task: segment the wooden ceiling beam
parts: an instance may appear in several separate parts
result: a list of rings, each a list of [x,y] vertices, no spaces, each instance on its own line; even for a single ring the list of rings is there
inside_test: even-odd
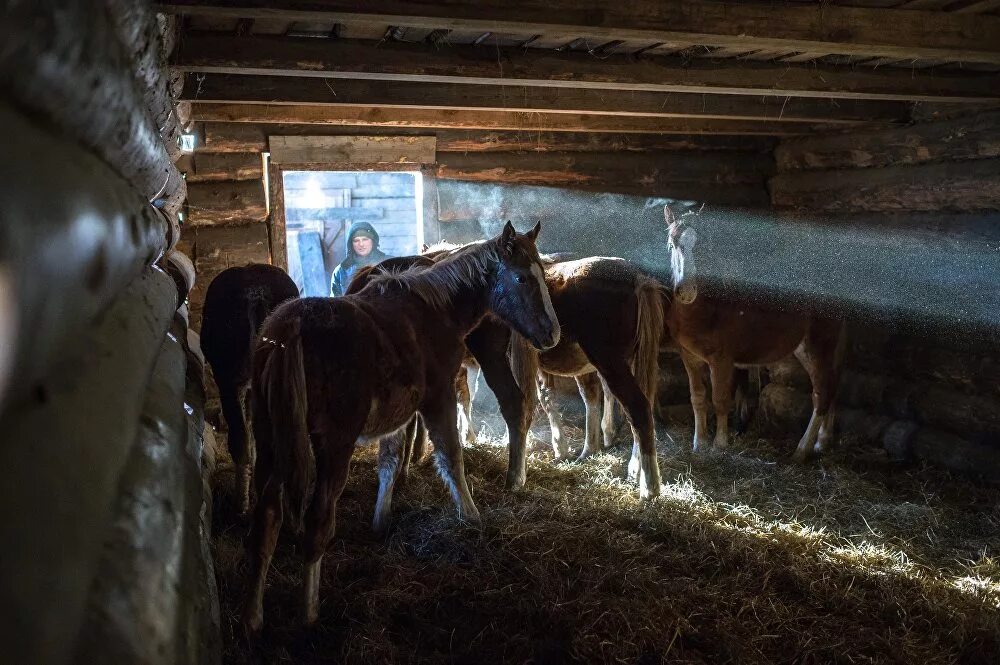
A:
[[[251,38],[205,33],[187,34],[175,54],[174,67],[184,72],[262,75],[523,86],[680,93],[705,93],[784,97],[811,97],[835,99],[970,102],[1000,99],[1000,75],[957,72],[915,72],[900,70],[791,66],[784,64],[819,57],[824,54],[793,55],[780,64],[738,61],[685,60],[676,56],[648,56],[637,60],[620,54],[597,59],[587,54],[516,48],[483,48],[455,45],[441,47],[357,40],[299,40],[261,36]]]
[[[615,39],[697,43],[711,46],[794,52],[815,52],[1000,64],[1000,16],[840,6],[827,3],[792,4],[642,0],[625,3],[609,3],[604,0],[483,0],[474,3],[436,2],[413,3],[402,0],[369,0],[362,5],[336,0],[174,0],[155,4],[158,10],[170,13],[303,20],[378,22],[423,28],[525,34],[568,34],[605,41]]]
[[[693,117],[790,122],[855,124],[904,122],[910,120],[910,106],[903,102],[811,99],[623,91],[612,94],[602,90],[425,83],[405,81],[377,81],[212,74],[188,74],[182,97],[190,101],[358,106],[444,110],[512,111],[550,113],[588,113],[629,117]]]
[[[240,104],[205,103],[192,103],[192,120],[209,122],[229,122],[307,124],[335,126],[410,127],[436,129],[518,130],[525,131],[637,133],[656,134],[795,136],[830,130],[834,125],[820,123],[816,124],[694,118],[662,118],[563,113],[528,113],[512,111],[464,111],[397,108],[373,108],[361,106]]]

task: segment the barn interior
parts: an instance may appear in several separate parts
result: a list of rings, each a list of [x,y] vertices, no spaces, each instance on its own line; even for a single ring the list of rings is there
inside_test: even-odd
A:
[[[994,662],[1000,646],[1000,6],[996,0],[568,1],[178,0],[159,2],[37,0],[5,3],[0,23],[0,112],[9,139],[0,192],[0,461],[11,474],[0,486],[0,591],[5,660],[20,663],[105,662],[523,662],[546,663]],[[535,414],[525,488],[508,490],[505,424],[490,388],[479,379],[464,463],[483,524],[460,520],[432,464],[415,460],[397,496],[388,533],[376,534],[370,524],[379,482],[377,445],[357,448],[321,581],[319,621],[301,625],[301,552],[283,535],[268,578],[264,631],[248,636],[239,618],[247,584],[246,530],[215,379],[198,345],[207,290],[226,269],[261,262],[287,270],[303,295],[326,296],[358,222],[374,226],[381,250],[402,257],[439,242],[466,243],[497,236],[508,219],[522,233],[540,221],[539,251],[622,258],[667,285],[672,277],[667,211],[698,231],[693,250],[700,299],[820,317],[842,330],[834,446],[802,465],[789,459],[814,410],[810,377],[793,355],[741,375],[730,447],[696,452],[689,377],[675,346],[663,342],[653,403],[662,487],[658,498],[642,499],[627,474],[631,434],[625,423],[612,446],[578,463],[554,460],[551,425],[540,408]],[[583,447],[585,416],[576,382],[559,376],[550,383],[572,453]]]

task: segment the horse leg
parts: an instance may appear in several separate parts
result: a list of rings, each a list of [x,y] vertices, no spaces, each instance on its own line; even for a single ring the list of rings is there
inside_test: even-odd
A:
[[[377,533],[383,533],[388,526],[393,490],[400,477],[405,461],[407,442],[407,436],[412,433],[412,421],[396,432],[382,437],[379,444],[378,469],[379,487],[373,521],[373,530]]]
[[[693,452],[705,451],[709,446],[707,427],[707,393],[701,370],[702,361],[698,357],[682,348],[681,357],[688,376],[691,401],[695,419],[695,427],[693,445]]]
[[[601,395],[602,391],[600,380],[596,372],[590,372],[576,377],[577,386],[581,397],[584,401],[586,410],[586,435],[584,448],[577,461],[582,461],[594,453],[600,452],[601,446],[599,439],[602,418],[598,417],[598,410],[602,402]]]
[[[508,490],[517,490],[526,484],[526,441],[535,406],[533,391],[521,389],[513,373],[507,354],[510,333],[501,329],[489,329],[484,331],[481,327],[466,338],[467,347],[476,360],[487,385],[494,393],[507,429],[508,451],[508,469],[504,487]],[[530,380],[536,380],[533,375]]]
[[[248,422],[248,416],[242,396],[247,391],[247,386],[224,382],[219,384],[220,399],[222,411],[228,427],[228,435],[227,442],[237,475],[237,489],[239,493],[240,509],[241,515],[247,515],[250,505],[250,488],[252,473],[250,461],[249,440],[247,428]]]
[[[651,498],[659,495],[661,479],[656,456],[655,439],[652,415],[652,407],[632,373],[624,359],[606,358],[597,358],[588,352],[588,356],[601,374],[607,386],[624,408],[633,432],[633,453],[628,470],[630,478],[637,474],[639,478],[640,498]]]
[[[397,486],[401,487],[405,484],[414,450],[419,427],[419,416],[416,413],[405,427],[403,438],[401,465],[396,482]]]
[[[842,332],[840,324],[823,321],[814,321],[795,353],[810,377],[812,388],[813,412],[806,430],[799,442],[793,457],[794,461],[801,463],[805,462],[813,452],[820,453],[829,445],[832,438],[835,419],[835,407],[833,403],[839,378],[838,356],[838,346]]]
[[[244,603],[242,613],[242,622],[248,632],[255,633],[261,629],[263,622],[263,596],[267,574],[281,528],[283,517],[282,497],[283,491],[280,483],[271,480],[260,491],[248,540],[248,549],[250,557],[250,577],[253,581]]]
[[[460,517],[468,522],[478,524],[480,520],[479,512],[474,503],[466,481],[463,455],[453,414],[454,395],[445,392],[444,398],[422,408],[421,412],[433,442],[439,471],[450,491]]]
[[[710,371],[712,398],[716,422],[716,433],[713,445],[720,450],[728,447],[729,414],[732,406],[732,401],[734,365],[728,358],[720,358],[716,357],[709,363]]]
[[[568,443],[562,435],[562,418],[556,405],[554,394],[554,377],[546,372],[539,372],[539,400],[543,410],[546,414],[550,423],[551,439],[555,463],[567,460],[569,456],[569,450]]]
[[[304,625],[311,625],[317,621],[319,613],[319,593],[322,559],[334,535],[337,503],[346,484],[355,442],[360,432],[358,428],[346,428],[353,432],[353,436],[344,434],[344,429],[332,430],[335,434],[325,432],[314,434],[314,448],[316,455],[316,480],[314,494],[305,515],[302,546],[304,563],[303,577]]]
[[[471,394],[465,369],[463,368],[456,376],[455,383],[458,400],[458,426],[461,438],[467,446],[475,444],[478,441],[472,425],[471,414]]]

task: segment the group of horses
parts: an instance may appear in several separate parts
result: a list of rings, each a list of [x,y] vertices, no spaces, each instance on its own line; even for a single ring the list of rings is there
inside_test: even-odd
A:
[[[478,367],[497,400],[508,431],[509,460],[505,486],[516,490],[526,482],[526,441],[536,403],[558,422],[544,376],[574,376],[586,405],[586,435],[581,460],[610,444],[614,401],[622,406],[634,436],[628,476],[638,481],[641,498],[660,494],[653,416],[661,345],[678,349],[688,374],[695,417],[694,449],[708,448],[707,401],[701,365],[709,365],[716,418],[715,448],[727,446],[734,366],[771,363],[795,352],[813,382],[813,415],[794,455],[800,462],[826,446],[832,436],[841,326],[834,321],[698,296],[693,250],[698,237],[688,220],[665,208],[670,274],[665,285],[620,258],[540,256],[535,244],[541,225],[522,235],[508,222],[498,237],[461,246],[437,246],[418,256],[394,258],[359,271],[344,298],[299,298],[294,284],[280,269],[259,265],[228,269],[211,282],[206,297],[202,328],[202,348],[215,376],[229,430],[229,446],[239,474],[243,510],[250,511],[251,483],[256,497],[248,546],[253,584],[243,607],[243,623],[252,632],[262,627],[264,583],[282,523],[298,535],[304,559],[305,623],[318,619],[320,563],[334,532],[336,510],[356,443],[379,440],[379,489],[373,526],[383,530],[388,522],[393,490],[427,431],[439,469],[462,519],[478,523],[480,517],[466,483],[459,423],[469,438],[467,367]],[[557,461],[569,458],[568,443],[554,425],[551,438]]]

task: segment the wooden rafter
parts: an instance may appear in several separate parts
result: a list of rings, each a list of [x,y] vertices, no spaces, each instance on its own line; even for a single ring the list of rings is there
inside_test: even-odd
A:
[[[601,60],[584,53],[559,53],[519,48],[488,49],[450,45],[443,49],[410,44],[365,42],[360,40],[318,41],[261,37],[243,38],[212,34],[188,34],[181,43],[173,65],[181,71],[194,72],[414,81],[418,82],[630,90],[679,93],[710,93],[781,97],[792,96],[868,100],[945,101],[954,102],[1000,99],[1000,76],[957,72],[929,74],[884,70],[822,68],[784,65],[821,57],[823,53],[805,53],[787,57],[779,64],[738,61],[687,61],[671,56],[645,57],[637,61],[616,54]]]
[[[909,119],[909,105],[899,102],[884,102],[719,95],[668,94],[656,92],[624,91],[614,94],[601,90],[529,87],[519,89],[499,86],[429,83],[398,81],[331,80],[315,78],[189,74],[190,79],[184,88],[191,101],[214,102],[270,103],[448,110],[511,111],[550,113],[585,113],[631,117],[695,117],[786,122],[827,122],[839,124],[904,121]]]
[[[486,0],[474,3],[411,3],[400,0],[371,0],[362,6],[335,0],[284,0],[266,3],[253,0],[174,0],[156,5],[163,12],[259,18],[286,16],[294,20],[365,21],[432,29],[519,33],[558,33],[598,40],[629,39],[671,42],[678,41],[724,47],[793,52],[815,52],[1000,64],[1000,16],[849,7],[819,3],[778,5],[759,3],[637,0],[626,3],[609,3],[602,0],[527,0],[513,4],[507,0]]]
[[[192,119],[209,122],[228,122],[314,124],[336,126],[410,127],[452,129],[594,132],[665,134],[696,134],[790,136],[808,134],[831,126],[823,123],[812,124],[694,118],[658,118],[565,113],[528,113],[512,111],[462,111],[341,106],[194,103],[192,107]]]

